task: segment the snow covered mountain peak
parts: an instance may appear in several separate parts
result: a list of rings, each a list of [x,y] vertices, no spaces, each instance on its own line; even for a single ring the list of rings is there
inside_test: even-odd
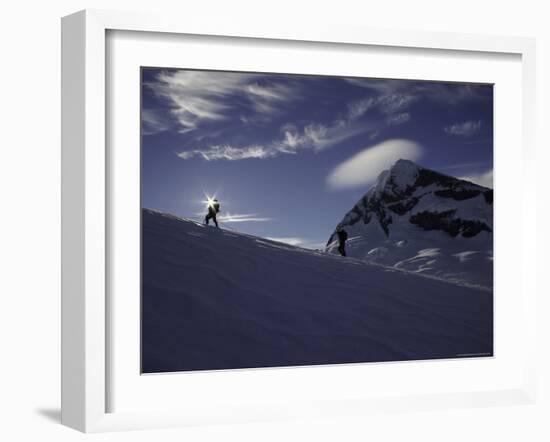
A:
[[[377,193],[387,193],[397,195],[407,191],[408,188],[414,186],[420,172],[421,167],[409,160],[399,159],[390,169],[381,173],[378,178],[375,186]]]
[[[389,170],[391,175],[397,178],[410,178],[412,179],[417,177],[420,169],[422,169],[422,167],[418,165],[414,162],[410,160],[403,159],[399,159]]]
[[[455,275],[460,272],[460,280],[487,286],[492,285],[492,266],[493,190],[485,187],[422,167],[411,161],[400,159],[390,168],[380,174],[376,182],[336,226],[344,228],[349,235],[349,255],[358,258],[434,274]],[[335,245],[335,230],[329,238],[327,246],[330,252],[337,253]],[[429,249],[434,253],[422,253]]]

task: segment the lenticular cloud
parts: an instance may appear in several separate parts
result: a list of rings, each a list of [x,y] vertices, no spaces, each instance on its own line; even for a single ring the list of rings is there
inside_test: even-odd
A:
[[[391,139],[383,142],[371,147],[365,149],[336,166],[327,177],[327,183],[329,187],[336,190],[360,187],[367,185],[374,182],[381,170],[387,169],[399,159],[408,159],[414,161],[422,156],[422,148],[418,143],[403,139]]]

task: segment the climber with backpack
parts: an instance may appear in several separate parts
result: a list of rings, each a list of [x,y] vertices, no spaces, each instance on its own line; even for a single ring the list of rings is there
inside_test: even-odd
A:
[[[338,250],[341,255],[345,257],[346,255],[345,246],[347,238],[348,240],[348,235],[346,231],[341,227],[338,227],[336,232],[337,234],[339,243]]]
[[[205,217],[205,224],[208,225],[210,219],[213,219],[215,226],[219,228],[219,227],[216,216],[220,211],[220,204],[217,199],[211,199],[209,198],[207,204],[208,202],[208,212],[206,216]]]

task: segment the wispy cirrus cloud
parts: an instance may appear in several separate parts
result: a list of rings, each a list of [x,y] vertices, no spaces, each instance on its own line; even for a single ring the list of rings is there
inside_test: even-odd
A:
[[[281,129],[284,135],[283,139],[275,143],[275,146],[279,146],[282,152],[290,153],[294,153],[299,149],[311,149],[319,151],[333,146],[357,135],[374,129],[373,125],[368,123],[360,124],[356,124],[352,118],[346,119],[337,119],[328,124],[312,123],[305,125],[302,129],[298,129],[295,125],[290,124],[284,125]]]
[[[169,119],[164,116],[162,112],[152,109],[143,109],[141,115],[141,133],[146,136],[155,134],[169,130],[172,126]]]
[[[235,147],[226,143],[225,145],[214,145],[199,149],[187,150],[177,153],[178,157],[185,160],[198,156],[207,161],[224,160],[228,160],[232,161],[248,159],[264,159],[272,157],[278,154],[278,152],[271,148],[259,145],[255,145],[240,147]]]
[[[464,180],[469,181],[482,186],[487,187],[493,189],[493,169],[491,169],[481,173],[476,173],[461,177],[460,178]]]
[[[202,148],[181,151],[176,155],[185,160],[195,157],[200,157],[206,161],[221,160],[228,160],[263,159],[272,158],[284,154],[295,154],[302,150],[309,150],[320,151],[368,130],[367,126],[350,127],[344,122],[336,122],[331,125],[309,124],[299,130],[294,126],[285,125],[281,138],[265,145],[235,146],[229,144],[219,145],[212,145]]]
[[[348,103],[348,115],[350,119],[354,120],[359,118],[367,112],[375,107],[377,100],[373,97],[354,101]]]
[[[299,246],[305,243],[307,241],[302,238],[294,237],[266,237],[266,239],[277,242],[281,242],[287,244],[295,246]]]
[[[247,85],[246,90],[249,99],[257,112],[271,114],[278,111],[279,106],[295,98],[297,93],[296,88],[291,86],[288,84],[276,83],[266,84],[262,85],[258,83],[254,83]]]
[[[228,223],[252,222],[264,222],[271,221],[273,218],[266,217],[262,217],[257,214],[232,214],[228,213],[223,215],[219,215],[217,218],[221,221]]]
[[[188,146],[177,154],[182,159],[201,158],[207,161],[224,160],[267,159],[284,154],[295,154],[304,150],[321,151],[364,133],[374,139],[390,127],[407,123],[412,119],[411,107],[421,99],[449,95],[448,99],[459,100],[476,94],[476,85],[453,85],[424,82],[393,80],[345,79],[351,84],[372,91],[377,95],[347,103],[347,108],[330,122],[310,122],[306,124],[286,124],[281,127],[281,136],[272,140],[263,140],[243,145],[239,138],[230,139],[223,143],[216,141],[204,146]],[[177,105],[173,112],[179,116],[180,132],[193,131],[203,119],[213,121],[231,116],[231,103],[247,101],[255,113],[238,115],[239,121],[248,125],[264,121],[262,115],[267,116],[286,106],[292,97],[300,96],[299,87],[294,87],[292,82],[278,82],[258,74],[193,72],[178,71],[162,78],[166,84],[175,84],[177,92],[172,92],[171,99]],[[472,133],[479,129],[476,122],[466,122],[444,128],[449,134],[468,136],[468,130]],[[236,94],[241,94],[239,100],[226,99]],[[196,137],[196,141],[201,142],[207,137]],[[181,94],[186,98],[179,100]],[[368,118],[362,118],[368,113]]]
[[[486,165],[486,162],[482,161],[474,161],[472,162],[468,162],[448,164],[443,165],[433,168],[436,170],[450,170],[455,171],[467,169],[467,170],[478,169],[484,165]]]
[[[367,148],[354,155],[337,166],[331,171],[327,177],[326,181],[329,187],[335,190],[347,189],[365,186],[374,182],[382,170],[388,169],[392,165],[399,159],[407,159],[415,161],[422,156],[423,148],[418,144],[412,141],[401,139],[392,139]]]
[[[418,100],[425,99],[440,103],[447,105],[455,105],[467,101],[489,99],[487,85],[480,84],[466,83],[461,84],[446,82],[438,82],[424,81],[375,79],[361,78],[346,78],[345,81],[349,84],[367,89],[376,93],[382,96],[400,95],[413,96]]]
[[[390,94],[367,98],[355,101],[348,104],[348,114],[350,119],[357,119],[369,111],[374,109],[386,116],[391,116],[395,114],[402,113],[418,100],[418,97],[412,94],[402,93],[390,93]]]
[[[397,114],[388,116],[386,120],[386,123],[391,126],[399,125],[408,122],[411,118],[411,114],[407,112]]]
[[[320,241],[311,240],[303,238],[297,237],[266,237],[266,239],[277,242],[308,249],[320,249],[324,247],[324,242]]]
[[[351,85],[360,87],[372,90],[381,94],[387,94],[392,93],[396,90],[402,88],[403,82],[399,80],[393,80],[391,81],[383,79],[356,78],[345,78],[344,80]]]
[[[378,102],[378,106],[383,114],[387,115],[391,115],[396,113],[401,112],[408,108],[415,102],[419,99],[417,95],[405,93],[406,94],[397,93],[379,97]]]
[[[185,160],[196,157],[200,157],[207,161],[220,160],[266,159],[285,154],[295,154],[302,150],[312,150],[317,152],[335,145],[362,133],[375,130],[376,126],[370,123],[364,123],[359,124],[350,116],[346,118],[339,118],[328,124],[310,123],[299,128],[296,124],[285,123],[281,128],[281,137],[269,143],[244,146],[235,146],[230,144],[218,145],[210,145],[205,147],[183,150],[176,155]]]
[[[450,125],[443,128],[443,131],[451,135],[466,137],[470,137],[476,133],[481,129],[482,123],[479,119],[476,121],[467,121]]]
[[[394,126],[406,123],[411,120],[411,114],[408,110],[419,98],[418,96],[407,92],[399,92],[387,87],[387,82],[381,83],[374,83],[381,86],[374,89],[380,95],[357,100],[348,104],[348,118],[351,120],[358,120],[364,115],[370,112],[375,112],[378,116],[378,127],[372,131],[370,138],[374,139],[389,126]]]
[[[154,82],[146,83],[156,95],[165,99],[169,102],[172,115],[180,125],[180,130],[187,131],[196,129],[200,121],[207,120],[222,120],[226,118],[226,113],[229,108],[223,99],[238,91],[243,89],[248,79],[244,76],[227,73],[222,74],[218,73],[178,70],[172,71],[163,71],[158,74]]]
[[[215,72],[180,70],[167,70],[159,73],[154,80],[145,84],[158,96],[167,100],[170,106],[170,113],[178,124],[180,133],[186,133],[197,129],[201,123],[220,121],[232,117],[233,103],[228,98],[241,96],[255,113],[272,114],[282,105],[299,96],[291,82],[280,83],[271,79],[267,75],[224,72]]]
[[[454,106],[465,102],[478,101],[491,98],[492,94],[486,85],[476,84],[464,84],[420,81],[347,78],[346,82],[354,86],[363,88],[376,95],[373,97],[369,97],[351,104],[349,108],[349,114],[358,117],[373,109],[386,116],[385,121],[386,127],[405,123],[411,120],[412,115],[409,109],[412,105],[420,101],[429,101],[445,106]],[[455,135],[468,137],[480,129],[481,122],[472,122],[453,125],[444,128],[445,132]],[[376,138],[384,129],[383,125],[379,130],[371,135],[371,139]]]
[[[422,93],[429,100],[440,103],[447,106],[450,105],[454,106],[466,102],[477,102],[488,99],[492,96],[489,92],[487,85],[475,84],[438,83],[434,83],[424,82],[419,89],[419,93]]]

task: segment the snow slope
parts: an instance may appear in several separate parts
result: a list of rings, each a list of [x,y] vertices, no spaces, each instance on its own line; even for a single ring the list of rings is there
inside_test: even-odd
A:
[[[492,293],[357,260],[309,250],[235,232],[202,225],[192,221],[145,209],[142,213],[142,368],[145,373],[190,370],[386,361],[455,357],[478,354],[492,355]]]
[[[388,170],[381,173],[375,184],[344,217],[336,227],[344,227],[349,237],[347,252],[349,256],[398,268],[436,276],[449,280],[487,287],[493,287],[493,190],[424,168],[408,160],[399,160]],[[337,254],[336,236],[334,231],[328,241],[327,248],[329,252]]]

